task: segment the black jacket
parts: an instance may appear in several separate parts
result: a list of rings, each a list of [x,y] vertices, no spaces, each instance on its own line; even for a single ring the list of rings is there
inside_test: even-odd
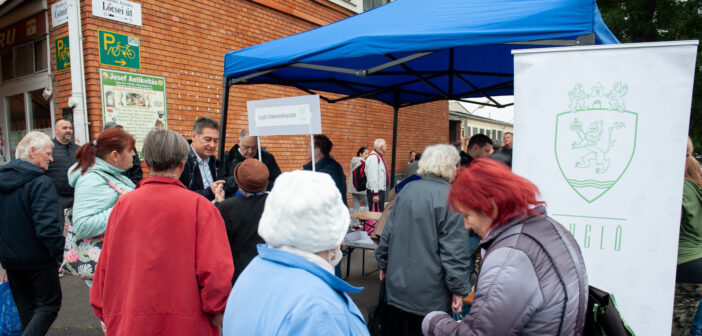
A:
[[[54,145],[53,150],[53,159],[54,161],[49,164],[49,168],[47,174],[55,184],[58,195],[64,197],[73,197],[74,189],[69,185],[67,177],[67,172],[70,166],[76,162],[76,151],[78,146],[72,142],[65,145],[59,142],[54,138],[52,141]]]
[[[340,192],[342,198],[342,202],[346,205],[346,193],[347,189],[346,182],[346,177],[343,169],[340,164],[336,161],[330,156],[326,156],[315,164],[315,168],[316,172],[319,172],[329,174],[332,178],[337,188]],[[312,170],[312,165],[311,161],[306,164],[303,167],[304,170]]]
[[[122,175],[123,175],[130,179],[135,185],[139,183],[143,178],[143,172],[141,166],[141,162],[139,158],[139,154],[137,153],[136,153],[133,158],[133,166],[127,170],[122,173]]]
[[[234,264],[234,275],[232,283],[234,283],[241,273],[251,261],[254,258],[258,255],[256,245],[265,241],[258,235],[258,227],[268,193],[248,197],[238,196],[227,199],[223,202],[216,205],[224,220]]]
[[[230,150],[226,159],[226,163],[225,167],[224,176],[226,182],[225,189],[226,197],[228,198],[234,195],[238,188],[233,177],[233,170],[236,166],[238,164],[244,161],[246,159],[240,153],[238,144],[235,144]],[[268,169],[269,173],[269,178],[267,188],[268,192],[272,189],[275,179],[282,173],[276,161],[274,156],[265,150],[261,150],[262,154],[262,161]],[[258,159],[258,155],[254,158]]]
[[[460,157],[460,161],[459,165],[462,166],[469,166],[473,159],[473,158],[464,151],[460,151],[459,155]]]
[[[190,190],[202,195],[209,200],[214,200],[214,194],[210,188],[204,188],[201,172],[198,166],[196,154],[191,148],[182,173],[179,180]],[[210,156],[208,163],[213,182],[218,180],[222,177],[218,173],[217,165],[218,165],[216,158],[214,156]]]
[[[58,270],[59,263],[62,259],[65,240],[58,219],[58,197],[54,183],[43,170],[27,160],[14,160],[0,168],[0,263],[7,269],[23,269],[27,270],[54,267]]]

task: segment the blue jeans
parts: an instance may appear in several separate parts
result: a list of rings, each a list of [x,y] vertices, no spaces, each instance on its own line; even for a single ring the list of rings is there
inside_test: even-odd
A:
[[[694,336],[702,336],[702,300],[700,300],[693,322],[693,325],[691,326],[690,333]]]

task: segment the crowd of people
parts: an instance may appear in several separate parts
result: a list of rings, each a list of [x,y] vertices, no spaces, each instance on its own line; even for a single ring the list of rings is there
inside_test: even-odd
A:
[[[258,140],[244,129],[220,166],[214,154],[220,140],[218,122],[206,116],[195,121],[190,140],[171,130],[153,129],[143,142],[142,159],[135,151],[135,138],[118,125],[108,125],[94,140],[79,147],[72,142],[71,121],[57,120],[54,140],[40,132],[29,132],[17,146],[16,159],[0,168],[0,262],[5,269],[26,335],[45,335],[58,314],[62,299],[59,277],[67,272],[82,278],[90,288],[90,303],[106,335],[271,335],[369,335],[363,315],[348,294],[361,292],[341,279],[342,242],[351,225],[350,214],[361,210],[363,202],[369,211],[385,212],[388,200],[387,222],[378,231],[378,247],[375,251],[385,308],[377,310],[383,335],[423,335],[582,334],[588,300],[588,280],[581,252],[570,232],[548,215],[535,184],[511,172],[512,133],[506,133],[499,149],[487,135],[472,135],[464,152],[460,145],[437,144],[409,154],[404,180],[394,187],[387,172],[385,139],[376,139],[371,148],[359,147],[349,166],[351,173],[361,167],[366,183],[359,187],[332,156],[333,142],[325,134],[315,135],[308,147],[309,161],[297,171],[282,173],[273,155],[258,146]],[[694,315],[702,295],[700,290],[702,174],[689,146],[687,159],[673,330],[697,330],[702,323],[702,314]],[[87,247],[66,252],[78,240]],[[148,178],[141,175],[141,160],[149,170]],[[64,265],[83,261],[75,270]],[[347,203],[347,192],[352,198],[351,212]]]

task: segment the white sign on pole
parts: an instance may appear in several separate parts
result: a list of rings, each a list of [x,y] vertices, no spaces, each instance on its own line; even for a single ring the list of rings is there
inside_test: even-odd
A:
[[[92,0],[93,15],[95,16],[117,21],[138,26],[142,26],[142,21],[141,4],[125,0]]]
[[[670,335],[685,155],[697,45],[697,41],[671,42],[524,50],[515,52],[514,172],[533,181],[539,187],[550,215],[567,227],[578,242],[584,257],[590,284],[615,294],[621,314],[637,335]]]
[[[250,136],[286,135],[309,134],[321,134],[321,128],[320,105],[318,95],[310,95],[308,96],[303,96],[252,101],[247,102],[249,126]]]
[[[52,23],[52,27],[56,27],[60,25],[68,22],[68,3],[66,0],[62,0],[52,4],[51,9]]]

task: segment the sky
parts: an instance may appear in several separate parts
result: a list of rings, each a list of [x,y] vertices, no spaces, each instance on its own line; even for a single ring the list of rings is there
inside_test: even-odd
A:
[[[513,105],[505,108],[499,108],[480,105],[462,102],[458,102],[472,114],[478,116],[489,118],[506,122],[513,123],[514,114],[513,113]],[[514,102],[514,96],[496,96],[492,98],[502,104],[505,104]],[[489,102],[488,98],[471,98],[470,100],[481,102]]]

